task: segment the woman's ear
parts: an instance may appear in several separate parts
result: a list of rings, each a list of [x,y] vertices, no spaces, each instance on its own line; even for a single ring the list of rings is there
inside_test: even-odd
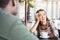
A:
[[[12,0],[12,6],[15,6],[15,0]]]

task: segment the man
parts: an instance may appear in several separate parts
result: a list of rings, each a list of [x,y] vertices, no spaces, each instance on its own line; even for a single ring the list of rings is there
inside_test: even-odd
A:
[[[0,0],[0,40],[38,40],[38,38],[35,37],[33,34],[30,33],[30,32],[26,29],[25,25],[24,26],[20,19],[15,16],[12,16],[16,14],[16,0]],[[14,14],[12,15],[12,14]]]

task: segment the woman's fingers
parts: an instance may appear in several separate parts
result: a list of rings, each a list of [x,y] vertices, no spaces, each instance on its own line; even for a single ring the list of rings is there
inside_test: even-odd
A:
[[[38,22],[39,20],[38,13],[35,14],[35,18]]]

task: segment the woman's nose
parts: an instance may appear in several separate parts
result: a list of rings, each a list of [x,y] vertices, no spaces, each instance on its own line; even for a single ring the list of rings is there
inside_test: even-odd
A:
[[[44,18],[44,16],[41,17]]]

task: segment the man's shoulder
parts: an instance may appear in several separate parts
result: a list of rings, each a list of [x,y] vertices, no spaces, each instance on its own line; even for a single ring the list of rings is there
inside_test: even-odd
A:
[[[10,14],[2,11],[0,9],[0,34],[1,32],[0,36],[5,37],[3,38],[8,38],[9,33],[8,35],[9,31],[10,29],[11,31],[11,26],[12,28],[14,24],[15,26],[15,23],[19,20],[20,23],[22,21],[17,17]],[[3,34],[4,34],[4,35],[3,36]]]
[[[10,14],[6,12],[0,11],[0,24],[3,25],[3,24],[8,25],[10,25],[10,26],[15,22],[19,20],[21,21],[18,17]],[[2,24],[1,24],[1,23],[2,23]]]
[[[18,17],[13,15],[10,13],[4,11],[0,11],[0,16],[4,18],[9,18],[7,20],[11,19],[10,20],[20,19]]]

